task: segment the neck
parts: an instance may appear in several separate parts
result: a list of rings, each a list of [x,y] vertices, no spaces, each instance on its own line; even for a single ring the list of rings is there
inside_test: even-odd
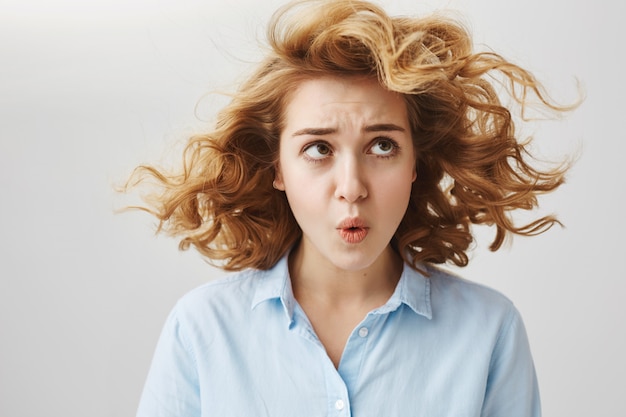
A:
[[[365,306],[374,307],[382,305],[387,301],[394,291],[401,274],[403,266],[401,258],[389,245],[373,263],[364,269],[356,270],[344,270],[322,259],[312,250],[308,250],[302,242],[291,253],[289,259],[289,267],[294,295],[300,303],[310,303],[323,304],[329,306]]]

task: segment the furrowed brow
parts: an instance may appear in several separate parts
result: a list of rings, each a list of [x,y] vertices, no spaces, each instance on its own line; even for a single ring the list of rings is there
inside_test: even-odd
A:
[[[304,128],[293,133],[292,137],[304,135],[321,136],[332,134],[337,132],[337,128]],[[377,124],[365,126],[363,129],[364,132],[381,132],[398,131],[403,132],[406,130],[402,127],[394,124],[388,123],[386,124]]]

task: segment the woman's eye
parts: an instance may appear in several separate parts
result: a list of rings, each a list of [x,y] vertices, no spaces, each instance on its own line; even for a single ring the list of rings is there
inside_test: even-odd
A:
[[[389,139],[378,139],[373,145],[370,149],[373,154],[380,156],[387,156],[391,155],[395,152],[398,147],[396,143]]]
[[[303,152],[307,155],[306,156],[312,159],[322,159],[326,157],[331,154],[331,150],[329,146],[323,143],[315,143],[306,147]]]

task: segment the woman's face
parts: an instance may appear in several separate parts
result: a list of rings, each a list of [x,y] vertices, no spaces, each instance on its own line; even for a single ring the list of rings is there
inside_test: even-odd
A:
[[[407,209],[412,183],[415,179],[415,157],[405,103],[400,95],[385,90],[374,79],[322,77],[303,81],[291,95],[285,110],[285,127],[281,134],[279,160],[275,186],[285,192],[292,211],[303,233],[300,249],[305,254],[342,270],[357,271],[372,265],[389,246],[390,241]]]

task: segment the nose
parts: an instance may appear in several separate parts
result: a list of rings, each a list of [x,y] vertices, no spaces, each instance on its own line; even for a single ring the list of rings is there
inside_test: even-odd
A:
[[[353,203],[368,196],[368,189],[363,168],[356,157],[350,157],[336,165],[336,180],[335,197],[341,200],[344,200],[350,203]]]

